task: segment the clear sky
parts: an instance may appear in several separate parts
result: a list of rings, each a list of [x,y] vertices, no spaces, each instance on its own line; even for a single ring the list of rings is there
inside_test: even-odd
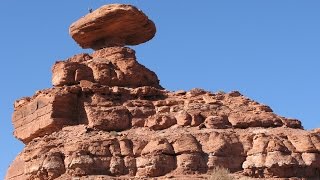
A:
[[[13,103],[16,99],[26,96],[31,96],[38,90],[51,87],[51,67],[56,60],[65,59],[75,54],[83,52],[92,52],[88,50],[82,50],[72,39],[68,34],[68,28],[70,24],[88,12],[88,8],[97,8],[104,4],[116,2],[121,3],[130,3],[136,5],[146,13],[157,24],[157,34],[154,39],[142,45],[133,47],[136,51],[139,62],[157,73],[161,81],[162,86],[169,90],[188,89],[197,87],[212,91],[222,90],[227,92],[233,90],[238,90],[250,98],[267,105],[271,106],[276,113],[283,116],[300,119],[306,129],[320,127],[320,82],[320,0],[312,0],[205,0],[201,1],[187,0],[142,0],[120,1],[94,0],[78,1],[80,0],[52,1],[34,0],[30,1],[14,0],[0,0],[0,56],[1,62],[0,81],[1,85],[0,106],[1,127],[0,136],[0,179],[4,177],[7,167],[13,159],[23,148],[23,144],[14,138],[12,134],[11,116],[13,111]]]

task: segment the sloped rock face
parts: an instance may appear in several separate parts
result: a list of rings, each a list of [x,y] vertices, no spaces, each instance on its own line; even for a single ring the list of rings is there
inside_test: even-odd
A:
[[[235,91],[228,93],[214,93],[199,89],[172,92],[162,89],[156,74],[138,63],[133,49],[117,46],[98,50],[90,54],[80,54],[54,64],[52,80],[54,87],[39,91],[32,97],[23,98],[15,102],[15,109],[13,115],[14,135],[25,143],[25,147],[8,169],[6,180],[37,179],[108,179],[117,178],[128,179],[156,177],[162,179],[170,178],[185,179],[204,179],[210,177],[210,172],[217,166],[229,169],[233,174],[257,178],[320,178],[320,130],[304,131],[300,121],[279,116],[274,113],[271,108],[249,99]]]

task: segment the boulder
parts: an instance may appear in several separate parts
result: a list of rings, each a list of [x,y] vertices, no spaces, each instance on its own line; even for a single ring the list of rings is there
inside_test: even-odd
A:
[[[225,128],[231,127],[231,125],[226,116],[210,116],[206,118],[204,123],[207,128],[226,129]]]
[[[145,42],[153,38],[156,32],[156,28],[154,23],[141,11],[135,7],[130,5],[118,4],[111,4],[109,5],[105,5],[81,18],[72,24],[69,29],[69,32],[73,39],[83,48],[91,48],[97,50],[106,47],[118,46],[131,45],[137,45]]]
[[[161,130],[166,129],[172,126],[177,122],[174,116],[163,114],[158,114],[148,118],[148,119],[145,123],[145,127],[149,127],[150,129],[157,130]]]

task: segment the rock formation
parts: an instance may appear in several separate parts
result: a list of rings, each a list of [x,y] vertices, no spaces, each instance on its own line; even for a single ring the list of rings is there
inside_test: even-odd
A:
[[[23,98],[15,102],[13,115],[14,135],[25,144],[25,148],[16,158],[7,171],[6,180],[37,179],[70,179],[75,176],[81,179],[109,179],[115,177],[126,179],[158,177],[163,178],[193,179],[210,177],[211,170],[218,166],[226,168],[236,175],[260,178],[269,178],[273,177],[284,178],[296,177],[301,178],[318,178],[320,171],[320,135],[318,130],[306,132],[298,120],[285,118],[274,114],[271,108],[249,99],[235,91],[228,93],[214,93],[199,89],[172,92],[162,89],[156,74],[137,62],[134,50],[123,46],[142,43],[152,38],[155,33],[155,26],[142,12],[129,5],[107,5],[87,15],[71,25],[70,34],[82,47],[98,49],[91,54],[78,54],[64,61],[56,62],[53,67],[52,88],[39,91],[32,97]]]
[[[81,47],[86,48],[100,49],[104,47],[120,46],[129,45],[137,45],[145,42],[153,38],[155,34],[156,30],[154,23],[141,11],[134,7],[129,5],[117,4],[112,4],[110,5],[106,5],[91,13],[87,15],[71,25],[70,30],[70,34],[73,38]]]

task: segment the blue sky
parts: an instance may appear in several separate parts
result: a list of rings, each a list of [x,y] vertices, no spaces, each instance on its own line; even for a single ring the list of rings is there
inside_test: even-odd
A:
[[[77,0],[57,1],[50,1],[36,0],[30,1],[0,0],[0,54],[2,68],[0,72],[1,83],[0,108],[1,125],[0,138],[0,178],[4,177],[7,167],[13,159],[23,148],[23,144],[16,140],[12,135],[11,115],[13,111],[13,100],[26,96],[31,96],[38,90],[51,87],[51,67],[56,60],[65,59],[75,54],[92,51],[80,49],[68,34],[68,26],[77,19],[87,13],[88,8],[97,8],[104,4],[116,2],[121,3],[130,3],[136,5],[146,13],[157,24],[157,34],[154,39],[142,45],[133,47],[137,52],[138,61],[157,73],[161,81],[162,86],[170,90],[189,89],[197,87],[212,91],[222,90],[227,92],[233,90],[238,90],[250,98],[272,107],[275,112],[280,115],[300,119],[306,129],[320,127],[320,112],[319,108],[320,96],[320,85],[319,81],[320,73],[320,1],[316,0],[301,1],[293,0],[243,0],[239,1],[223,0],[186,1],[178,0],[142,0],[120,1],[95,0],[81,1]]]

